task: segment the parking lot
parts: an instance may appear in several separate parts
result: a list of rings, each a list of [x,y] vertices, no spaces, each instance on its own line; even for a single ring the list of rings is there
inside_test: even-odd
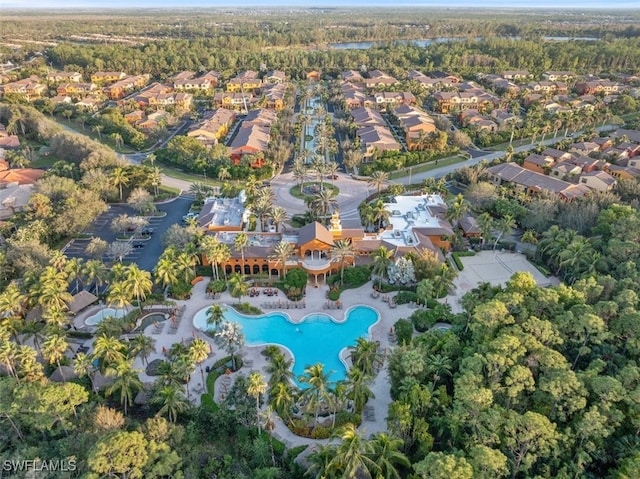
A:
[[[193,199],[186,196],[180,196],[173,201],[158,205],[158,210],[167,213],[161,217],[148,217],[148,228],[153,229],[153,234],[131,240],[132,247],[131,252],[122,259],[124,263],[135,263],[142,269],[150,271],[154,268],[164,248],[162,244],[162,236],[172,224],[181,224],[182,216],[188,212]],[[110,209],[95,220],[95,222],[84,232],[88,237],[77,238],[72,241],[62,250],[68,258],[81,258],[85,260],[92,258],[86,253],[87,246],[93,237],[101,238],[109,244],[117,240],[117,233],[111,230],[111,221],[120,215],[125,214],[132,216],[136,215],[135,211],[126,205],[111,205]],[[114,261],[105,255],[102,260],[106,262]]]

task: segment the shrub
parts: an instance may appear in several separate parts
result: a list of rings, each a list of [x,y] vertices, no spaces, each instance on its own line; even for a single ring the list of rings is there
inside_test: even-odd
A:
[[[432,311],[424,310],[418,310],[413,313],[411,317],[411,321],[415,329],[419,332],[424,332],[431,328],[436,322],[432,314],[429,313]]]
[[[219,280],[210,280],[206,288],[206,292],[213,293],[221,293],[227,290],[227,284],[224,280],[220,279],[217,279]]]
[[[263,314],[263,311],[259,308],[252,305],[246,302],[245,303],[237,304],[233,306],[236,310],[244,314],[253,315],[258,315]]]
[[[311,438],[316,439],[326,439],[330,437],[331,433],[330,429],[326,427],[321,425],[317,425],[311,432]]]
[[[410,343],[413,333],[413,326],[410,320],[404,319],[400,319],[395,323],[394,328],[399,344],[406,344]]]
[[[190,296],[192,286],[188,283],[180,281],[180,283],[170,286],[168,292],[169,296],[173,298],[181,300],[188,299]]]
[[[360,265],[344,269],[344,283],[341,288],[344,289],[357,288],[365,284],[370,280],[371,274],[370,267],[368,266]],[[340,283],[340,273],[328,277],[327,283],[331,285]]]
[[[460,252],[453,252],[452,255],[453,260],[455,264],[459,271],[463,271],[464,267],[460,259],[458,258],[462,257],[466,257],[475,256],[475,252],[466,251],[462,251]]]
[[[362,420],[362,416],[359,414],[346,411],[342,410],[336,414],[336,427],[338,427],[348,423],[352,423],[357,426],[361,425]]]
[[[289,449],[287,450],[287,454],[290,459],[294,459],[301,453],[305,450],[306,450],[308,446],[306,445],[301,445]]]
[[[339,299],[340,295],[340,290],[338,289],[331,289],[328,294],[328,299],[332,301],[335,301]]]
[[[416,302],[417,300],[417,295],[415,292],[407,291],[400,291],[395,297],[396,303],[399,304],[406,304],[412,302]]]

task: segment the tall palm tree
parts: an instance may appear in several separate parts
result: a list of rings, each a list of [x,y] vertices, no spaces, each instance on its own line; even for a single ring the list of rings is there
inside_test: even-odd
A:
[[[229,286],[231,295],[238,298],[239,303],[241,302],[241,298],[248,293],[249,285],[244,279],[243,275],[237,274],[239,273],[234,273],[231,277],[229,281]]]
[[[270,376],[269,383],[272,390],[276,385],[281,384],[290,385],[294,377],[294,375],[291,369],[292,364],[292,360],[287,359],[283,354],[280,353],[273,356],[270,360],[265,370]]]
[[[482,236],[482,246],[484,246],[486,242],[490,237],[494,227],[494,221],[492,217],[489,213],[485,212],[477,216],[477,223],[480,229]]]
[[[286,420],[286,419],[290,418],[295,401],[295,397],[291,385],[283,382],[279,382],[272,387],[269,392],[269,397],[270,403],[282,418]]]
[[[204,370],[202,364],[208,357],[211,349],[209,344],[204,340],[200,338],[196,338],[190,343],[189,348],[189,354],[191,359],[194,363],[199,365],[200,370],[202,378],[203,387],[206,383],[204,375]]]
[[[393,256],[393,252],[389,250],[384,246],[381,247],[373,251],[373,264],[372,271],[378,278],[378,283],[380,288],[382,285],[382,280],[388,277],[388,268],[392,261]]]
[[[60,366],[60,362],[69,348],[69,345],[64,336],[57,334],[52,334],[44,341],[41,352],[44,358],[51,364],[55,363],[60,371],[62,378],[64,382],[64,376]]]
[[[74,361],[74,372],[81,378],[85,376],[88,376],[91,383],[92,391],[97,392],[94,382],[94,378],[95,368],[93,364],[93,357],[85,353],[77,353],[76,357]]]
[[[92,359],[98,359],[100,370],[104,372],[109,366],[125,361],[127,347],[118,338],[102,335],[97,338],[94,344],[94,349]]]
[[[104,284],[108,277],[108,273],[106,268],[103,262],[99,260],[93,259],[85,262],[82,273],[84,275],[86,282],[90,284],[94,282],[95,286],[94,293],[97,295],[100,287]]]
[[[314,479],[328,479],[338,477],[333,475],[332,468],[333,467],[332,462],[335,456],[336,450],[335,446],[331,445],[327,445],[317,444],[313,452],[308,457],[310,465],[304,475]]]
[[[147,335],[140,333],[133,338],[130,343],[131,347],[130,354],[135,357],[136,356],[140,356],[142,359],[144,364],[148,366],[148,357],[156,351],[155,346],[155,340]]]
[[[156,284],[161,284],[164,288],[175,285],[179,282],[178,274],[175,263],[176,257],[176,250],[172,247],[168,247],[162,254],[153,270]]]
[[[129,177],[127,171],[121,167],[117,167],[112,170],[111,175],[111,181],[114,187],[119,188],[120,200],[121,202],[123,199],[123,186],[129,185]]]
[[[202,239],[200,243],[200,252],[206,257],[209,262],[211,266],[212,271],[212,275],[215,279],[219,279],[218,270],[217,255],[217,251],[220,247],[220,243],[217,237],[209,235],[205,235]]]
[[[507,214],[502,217],[498,221],[496,225],[496,230],[498,231],[498,235],[495,241],[494,246],[494,251],[496,248],[498,243],[503,236],[511,233],[516,226],[516,222],[513,216]]]
[[[307,168],[303,161],[299,161],[298,158],[294,163],[292,171],[293,178],[299,184],[300,190],[301,195],[302,193],[302,188],[307,175]]]
[[[216,303],[207,309],[206,316],[206,322],[208,326],[213,324],[215,332],[219,331],[220,327],[224,320],[224,316],[226,308],[223,304]]]
[[[373,453],[373,447],[358,431],[355,425],[351,423],[347,423],[338,430],[335,435],[342,440],[333,459],[330,463],[329,468],[341,472],[340,477],[351,478],[369,478],[378,477],[379,472],[379,466],[370,458]]]
[[[179,253],[175,259],[174,265],[177,271],[177,276],[182,279],[185,283],[189,283],[196,275],[195,269],[198,259],[197,255],[192,254],[187,250],[186,250]]]
[[[106,392],[109,397],[119,390],[121,403],[124,407],[124,413],[126,416],[128,406],[131,406],[136,395],[143,387],[138,375],[141,371],[134,369],[131,362],[127,360],[123,360],[107,369],[107,374],[114,377],[114,381]]]
[[[348,370],[346,383],[347,397],[353,400],[356,412],[360,413],[363,411],[367,401],[371,398],[375,398],[375,395],[369,387],[372,377],[356,367],[352,367]]]
[[[142,270],[135,264],[132,264],[127,267],[127,275],[124,284],[130,295],[136,297],[140,311],[142,312],[143,306],[143,302],[151,291],[153,286],[150,273],[148,271]]]
[[[256,417],[257,421],[258,435],[260,435],[261,431],[260,412],[260,401],[261,395],[265,393],[267,388],[267,384],[263,376],[257,371],[253,371],[248,377],[247,392],[250,396],[254,397],[256,401]]]
[[[369,457],[375,462],[379,470],[379,477],[387,479],[400,479],[401,477],[396,466],[401,466],[408,468],[412,465],[405,454],[401,452],[403,445],[402,439],[390,436],[382,432],[374,434],[368,441],[372,448],[372,452]]]
[[[228,262],[231,257],[231,251],[229,245],[224,243],[220,243],[218,247],[215,251],[215,261],[217,265],[222,265]],[[223,270],[225,281],[227,280],[227,273],[226,266]]]
[[[18,379],[18,375],[16,371],[16,366],[19,349],[17,343],[11,341],[7,338],[0,339],[0,362],[5,368],[9,375],[17,379]]]
[[[279,232],[281,225],[288,220],[289,216],[288,212],[285,208],[278,206],[271,209],[270,216],[275,226],[276,232]]]
[[[188,403],[184,396],[182,389],[179,384],[173,383],[165,384],[157,391],[155,396],[150,400],[154,404],[162,405],[157,414],[167,414],[170,422],[175,423],[177,419],[178,413],[184,412],[188,407]]]
[[[458,223],[469,209],[469,204],[464,198],[462,194],[458,194],[449,206],[446,213],[446,219],[451,222],[455,227]]]
[[[339,165],[334,161],[332,161],[326,164],[326,166],[327,174],[330,176],[331,180],[332,186],[334,186],[334,177],[338,171],[339,169]]]
[[[286,264],[289,259],[294,255],[295,249],[293,245],[287,241],[282,240],[275,245],[274,249],[273,254],[268,257],[276,262],[276,266],[282,264],[282,272],[279,277],[283,277],[286,273]]]
[[[131,304],[132,297],[130,287],[129,289],[124,281],[118,281],[112,283],[109,288],[109,291],[107,297],[107,304],[113,306],[117,309],[123,309]]]
[[[353,259],[355,254],[355,250],[350,240],[337,240],[334,244],[331,249],[331,254],[332,260],[339,264],[340,264],[340,271],[341,285],[345,284],[344,283],[344,271],[346,262],[349,258]]]
[[[0,295],[0,317],[23,317],[29,297],[21,291],[17,282],[11,282],[4,290]]]
[[[324,372],[324,366],[321,362],[305,368],[304,375],[299,378],[300,382],[310,386],[302,392],[303,395],[307,400],[308,407],[315,410],[314,415],[314,424],[317,425],[320,408],[323,403],[328,404],[330,396],[329,374]]]
[[[369,179],[366,183],[370,186],[373,186],[377,188],[377,194],[379,195],[384,184],[388,182],[389,176],[387,172],[381,171],[376,171],[371,174]]]
[[[451,374],[451,368],[452,366],[450,358],[444,355],[440,354],[430,354],[427,358],[427,369],[432,376],[433,380],[431,387],[431,391],[435,390],[436,385],[443,375],[450,376]]]
[[[378,363],[382,360],[382,356],[378,350],[379,344],[375,342],[366,340],[365,338],[357,338],[355,346],[350,346],[349,348],[351,361],[353,366],[359,369],[366,375],[373,376],[376,363]]]
[[[248,238],[246,234],[241,232],[234,238],[233,244],[236,251],[240,252],[242,261],[242,274],[245,275],[245,259],[244,254],[245,250],[249,243]]]
[[[335,190],[326,189],[321,191],[312,197],[308,197],[304,200],[316,218],[321,218],[324,222],[333,210],[337,209],[338,205]]]

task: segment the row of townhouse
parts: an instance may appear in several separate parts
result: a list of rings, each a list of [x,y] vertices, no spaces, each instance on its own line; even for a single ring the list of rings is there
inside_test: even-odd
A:
[[[401,105],[391,112],[397,120],[400,127],[405,134],[405,141],[408,150],[417,150],[424,149],[426,145],[423,140],[437,131],[433,118],[423,111],[412,106],[406,105]]]
[[[147,115],[143,110],[135,110],[124,115],[125,120],[130,124],[143,131],[148,132],[157,128],[158,128],[169,119],[169,113],[163,110],[158,110]]]
[[[42,84],[41,79],[37,76],[33,75],[29,77],[19,80],[6,83],[0,85],[0,95],[3,96],[7,94],[12,94],[21,95],[29,101],[40,98],[44,95],[47,90],[46,85]]]
[[[284,109],[287,88],[285,84],[281,83],[273,84],[262,84],[260,91],[248,92],[216,92],[212,100],[212,104],[213,108],[223,108],[232,109],[238,111],[247,111],[256,107],[260,106],[278,111]]]
[[[141,88],[148,83],[151,75],[145,74],[143,75],[137,75],[127,76],[103,88],[103,90],[108,97],[112,100],[119,100],[127,93]]]
[[[351,110],[351,115],[357,128],[357,135],[360,140],[360,144],[364,154],[364,161],[371,160],[376,152],[391,151],[399,151],[402,147],[397,141],[388,126],[387,123],[378,110],[370,108],[363,107]]]
[[[458,84],[462,81],[460,77],[441,71],[434,71],[427,74],[416,70],[413,70],[408,73],[408,79],[416,82],[426,89],[431,90],[439,89],[445,87],[452,87]]]
[[[176,106],[176,107],[187,110],[191,108],[193,104],[193,95],[185,92],[176,92],[169,86],[155,82],[137,94],[132,99],[141,107],[147,107],[164,108]]]
[[[359,84],[343,82],[340,86],[342,92],[344,105],[347,109],[351,109],[365,107],[371,108],[372,107],[387,109],[393,108],[397,105],[414,105],[416,102],[416,98],[412,93],[407,91],[403,92],[374,92],[368,95]]]
[[[387,87],[401,83],[396,78],[378,69],[367,72],[366,77],[354,70],[350,70],[342,72],[341,75],[342,80],[346,82],[361,85],[368,89]]]
[[[205,113],[204,118],[196,124],[192,125],[187,133],[188,137],[195,138],[206,146],[212,146],[220,142],[228,133],[236,118],[236,113],[232,110],[221,108]]]
[[[260,154],[267,151],[271,138],[271,129],[277,118],[277,112],[269,109],[260,109],[249,112],[243,121],[229,146],[231,158],[237,165],[245,155],[255,155],[254,160],[251,164],[252,167],[258,168],[265,165],[264,159]]]
[[[183,71],[173,76],[171,80],[173,88],[176,90],[206,92],[215,89],[218,85],[221,77],[220,73],[214,71],[210,71],[198,76],[193,72],[187,71]]]
[[[98,87],[95,83],[91,83],[77,82],[69,83],[65,82],[58,85],[56,89],[57,95],[66,96],[72,96],[85,95],[97,92]]]
[[[440,113],[446,114],[454,112],[460,112],[467,109],[476,110],[482,112],[496,108],[502,108],[506,106],[506,100],[486,91],[474,82],[466,82],[456,85],[457,91],[439,91],[433,94],[433,98],[436,103],[436,110]]]
[[[510,183],[530,194],[534,194],[543,191],[553,193],[566,201],[571,201],[593,190],[605,192],[614,189],[619,179],[640,179],[640,131],[634,130],[618,129],[607,137],[595,137],[591,141],[572,143],[566,151],[549,148],[538,154],[530,154],[523,162],[522,167],[512,162],[490,167],[488,171],[494,184]],[[616,160],[614,164],[589,155],[599,156],[605,155]]]

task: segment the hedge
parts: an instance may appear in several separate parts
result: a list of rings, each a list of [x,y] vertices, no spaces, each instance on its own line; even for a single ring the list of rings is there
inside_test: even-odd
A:
[[[464,267],[460,259],[458,258],[462,257],[466,257],[475,256],[475,252],[466,251],[462,251],[460,252],[453,252],[452,255],[453,260],[455,264],[459,271],[463,271]]]

